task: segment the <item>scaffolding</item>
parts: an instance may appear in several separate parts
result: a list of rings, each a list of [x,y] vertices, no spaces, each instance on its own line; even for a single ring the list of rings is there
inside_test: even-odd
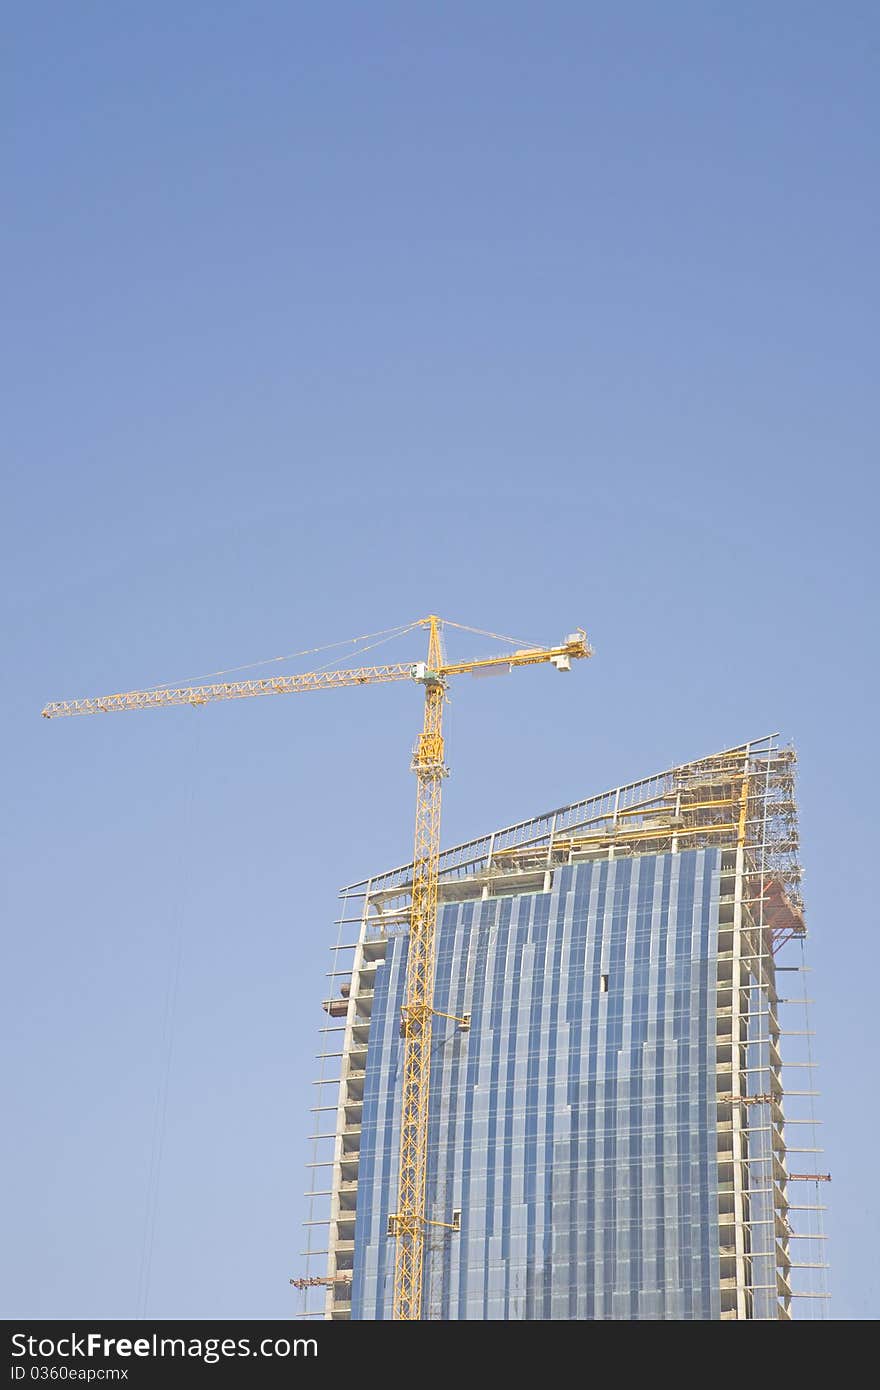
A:
[[[716,1067],[718,1183],[718,1239],[722,1319],[791,1319],[796,1299],[807,1316],[822,1316],[827,1295],[819,1183],[831,1175],[799,1170],[816,1167],[814,1088],[800,1079],[814,1070],[806,991],[780,994],[776,984],[780,972],[805,979],[803,960],[790,964],[792,948],[802,954],[805,932],[799,861],[794,748],[781,746],[775,733],[451,847],[440,858],[439,902],[551,891],[556,869],[593,859],[678,853],[711,846],[720,849],[720,901],[717,948]],[[362,1105],[375,974],[390,936],[408,931],[412,865],[404,865],[343,889],[325,1027],[316,1103],[309,1214],[302,1316],[347,1319],[350,1315]],[[788,1154],[809,1154],[810,1161],[789,1172]],[[320,1229],[328,1238],[315,1247],[311,1235]],[[788,1127],[797,1128],[794,1142],[785,1137]],[[789,1027],[801,1013],[803,1028]]]

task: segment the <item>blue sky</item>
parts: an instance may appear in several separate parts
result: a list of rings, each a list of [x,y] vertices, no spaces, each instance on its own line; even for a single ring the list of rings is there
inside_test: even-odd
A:
[[[796,740],[822,1123],[831,1172],[834,1314],[877,1317],[875,1122],[862,1074],[875,1046],[876,533],[877,105],[878,9],[869,3],[469,4],[49,4],[15,5],[6,29],[6,474],[0,555],[5,622],[7,994],[2,1014],[14,1140],[4,1156],[10,1259],[1,1304],[7,1316],[134,1316],[260,1317],[294,1312],[287,1277],[298,1272],[313,1078],[337,886],[409,857],[414,786],[407,765],[420,702],[406,686],[82,721],[40,721],[43,702],[183,678],[405,622],[427,612],[548,643],[583,623],[597,656],[565,681],[542,669],[454,691],[444,834],[447,843],[772,729]],[[158,1094],[164,1119],[157,1184],[154,1114]],[[175,998],[170,1047],[162,1026],[170,984]]]

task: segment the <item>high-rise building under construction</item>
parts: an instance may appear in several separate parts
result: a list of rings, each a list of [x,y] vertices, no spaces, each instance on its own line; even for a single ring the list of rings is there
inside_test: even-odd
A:
[[[441,855],[427,1161],[427,1218],[421,1316],[425,1319],[783,1319],[821,1307],[824,1287],[817,1150],[812,1140],[812,1064],[802,985],[802,911],[792,750],[772,736],[686,764],[456,846]],[[383,1320],[392,1314],[401,1088],[401,1007],[404,1001],[411,865],[344,889],[318,1080],[311,1212],[303,1309],[306,1316]]]

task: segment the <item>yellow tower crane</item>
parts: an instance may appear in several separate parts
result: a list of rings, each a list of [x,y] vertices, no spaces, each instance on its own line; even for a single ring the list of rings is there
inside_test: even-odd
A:
[[[396,1241],[393,1316],[394,1320],[421,1320],[425,1231],[430,1223],[426,1217],[427,1140],[440,843],[441,783],[446,774],[442,720],[448,677],[466,673],[477,674],[551,662],[558,670],[569,671],[571,660],[592,656],[585,632],[580,628],[559,646],[522,648],[482,660],[445,662],[441,642],[441,620],[434,614],[413,624],[428,629],[427,661],[314,672],[251,680],[132,691],[96,698],[46,704],[42,712],[44,718],[158,708],[171,705],[199,706],[214,701],[410,680],[425,687],[424,724],[413,751],[412,768],[418,778],[407,973],[401,1023],[404,1056],[397,1211],[388,1222]]]

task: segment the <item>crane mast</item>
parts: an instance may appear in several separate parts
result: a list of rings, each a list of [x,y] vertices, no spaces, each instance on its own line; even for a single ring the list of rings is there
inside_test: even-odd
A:
[[[397,1211],[390,1218],[389,1227],[396,1240],[393,1305],[393,1320],[421,1320],[422,1290],[426,1226],[448,1224],[426,1218],[427,1152],[439,868],[442,779],[449,774],[444,762],[443,711],[449,676],[552,662],[559,670],[569,670],[571,660],[593,655],[582,628],[557,647],[524,648],[483,660],[445,663],[441,642],[441,620],[433,614],[412,626],[428,627],[427,661],[306,673],[255,680],[136,690],[97,698],[48,703],[42,711],[43,718],[128,711],[186,704],[196,707],[216,701],[408,680],[424,686],[424,724],[414,747],[411,766],[417,780],[414,849],[406,984],[401,1016],[403,1074]]]
[[[412,766],[418,778],[405,1003],[402,1010],[403,1082],[397,1210],[391,1221],[396,1239],[393,1316],[394,1320],[420,1320],[425,1226],[428,1108],[430,1077],[436,918],[438,893],[442,780],[446,774],[442,722],[446,685],[440,673],[442,661],[438,619],[430,616],[427,670],[420,677],[425,686],[424,724],[415,747]]]

